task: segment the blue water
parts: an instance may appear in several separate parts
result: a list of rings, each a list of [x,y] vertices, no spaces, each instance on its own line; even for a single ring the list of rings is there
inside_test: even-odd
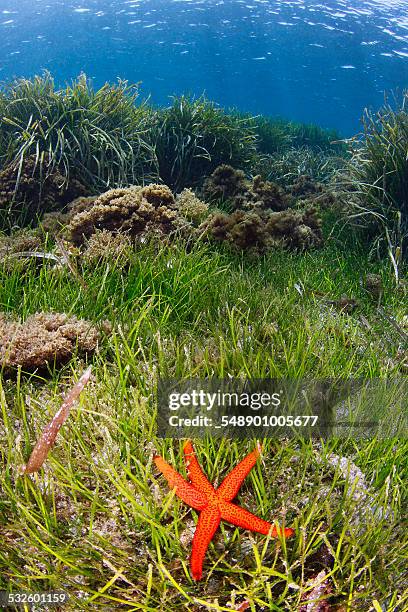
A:
[[[384,92],[408,88],[408,0],[332,0],[325,2],[302,0],[40,0],[0,0],[0,79],[4,81],[16,76],[28,77],[48,68],[60,84],[84,71],[97,86],[120,77],[133,82],[142,81],[142,93],[158,104],[167,104],[171,95],[189,92],[196,95],[203,93],[222,105],[256,113],[276,115],[338,129],[345,137],[358,131],[364,106],[376,108],[384,101]]]

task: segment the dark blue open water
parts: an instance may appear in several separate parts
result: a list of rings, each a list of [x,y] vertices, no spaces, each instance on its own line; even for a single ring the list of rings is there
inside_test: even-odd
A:
[[[359,119],[365,106],[378,107],[384,99],[384,91],[408,88],[408,0],[332,0],[325,2],[305,0],[0,0],[0,79],[7,80],[14,76],[31,76],[45,68],[50,70],[60,84],[84,71],[94,79],[95,85],[121,77],[133,82],[143,81],[142,91],[156,103],[166,104],[172,94],[206,92],[207,96],[225,106],[234,106],[246,111],[273,115],[338,128],[346,137],[359,129]]]

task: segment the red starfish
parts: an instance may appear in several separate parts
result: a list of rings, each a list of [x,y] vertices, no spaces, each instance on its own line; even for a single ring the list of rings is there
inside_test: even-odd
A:
[[[288,538],[294,533],[293,529],[287,528],[283,529],[277,528],[270,523],[258,517],[241,507],[231,503],[236,496],[243,481],[255,464],[261,449],[260,445],[250,453],[228,474],[216,491],[204,474],[196,458],[191,441],[187,441],[184,446],[184,455],[190,484],[160,456],[154,456],[155,464],[165,477],[171,489],[175,490],[176,495],[191,507],[200,512],[196,530],[194,535],[190,563],[193,578],[197,581],[201,579],[203,561],[208,547],[222,519],[223,520],[246,529],[275,537],[283,534]]]

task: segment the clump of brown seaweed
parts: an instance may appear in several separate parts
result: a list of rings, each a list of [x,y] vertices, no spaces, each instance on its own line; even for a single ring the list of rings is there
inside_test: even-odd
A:
[[[240,249],[256,248],[264,250],[270,246],[270,237],[266,229],[266,225],[264,221],[257,213],[239,210],[230,214],[214,212],[202,226],[203,233],[211,239],[219,242],[226,241]]]
[[[105,260],[116,263],[116,265],[126,265],[129,260],[129,254],[132,249],[132,241],[129,236],[121,233],[113,233],[106,230],[102,230],[94,233],[89,239],[83,252],[83,257],[85,261],[94,262]]]
[[[323,242],[321,223],[316,206],[314,206],[314,197],[321,197],[324,192],[322,185],[314,183],[308,176],[302,176],[287,190],[275,183],[264,180],[259,174],[251,180],[246,179],[243,172],[222,164],[204,183],[203,192],[211,200],[221,204],[225,202],[232,211],[230,214],[215,212],[202,224],[201,228],[206,236],[217,241],[226,241],[240,249],[254,249],[263,250],[276,246],[302,250],[320,246]]]
[[[321,221],[315,209],[309,209],[305,211],[286,210],[277,212],[265,211],[249,211],[239,210],[229,214],[215,212],[201,226],[203,233],[210,239],[220,242],[225,241],[241,250],[252,249],[263,251],[277,246],[302,250],[321,246],[323,241],[321,226]]]
[[[0,313],[0,366],[3,370],[8,371],[20,366],[26,371],[40,370],[54,364],[60,365],[68,361],[74,353],[91,353],[96,350],[100,335],[97,329],[89,322],[64,313],[48,313],[40,312],[30,316],[23,322],[10,319],[4,313]]]
[[[253,249],[263,251],[274,246],[278,246],[303,250],[322,245],[321,223],[311,194],[314,190],[316,200],[326,195],[319,188],[311,189],[307,176],[296,184],[299,190],[308,194],[307,198],[299,200],[302,205],[298,210],[293,207],[296,202],[293,196],[278,185],[264,180],[259,175],[248,181],[242,171],[223,164],[205,182],[205,192],[227,198],[233,212],[229,214],[213,210],[190,189],[185,189],[176,196],[168,186],[154,183],[146,185],[112,189],[98,196],[79,196],[68,205],[66,213],[58,212],[46,213],[38,229],[22,230],[27,242],[39,248],[47,234],[59,243],[62,236],[68,239],[82,254],[86,259],[94,261],[111,257],[117,262],[125,263],[132,248],[138,243],[155,236],[160,239],[177,236],[190,240],[204,235],[216,241],[227,241],[239,249]]]
[[[206,179],[203,185],[203,194],[209,201],[216,202],[226,202],[232,210],[272,210],[277,211],[285,209],[290,205],[290,199],[283,189],[278,185],[269,181],[265,181],[258,175],[251,181],[247,180],[243,171],[235,169],[228,165],[224,164],[215,169],[211,176]]]
[[[320,194],[324,191],[324,187],[322,184],[315,181],[309,175],[303,174],[304,175],[299,175],[290,187],[290,191],[293,196],[296,197],[302,198],[314,196]]]
[[[322,184],[313,180],[309,175],[301,175],[296,178],[293,183],[284,187],[275,182],[265,180],[259,173],[250,180],[246,178],[244,172],[225,164],[220,166],[204,181],[203,188],[204,197],[215,204],[227,204],[229,210],[280,211],[296,206],[302,206],[307,201],[313,201],[316,206],[323,208],[333,204],[336,197]]]
[[[166,185],[151,184],[144,187],[133,186],[128,188],[113,189],[90,201],[82,209],[83,201],[76,202],[71,211],[72,218],[69,225],[70,237],[74,244],[81,245],[93,235],[97,230],[105,230],[112,233],[121,233],[133,238],[141,238],[147,235],[157,234],[162,236],[177,233],[188,237],[193,231],[193,227],[189,220],[181,214],[177,207],[176,199],[170,189]],[[76,212],[79,206],[81,212]]]
[[[0,171],[0,212],[7,220],[10,226],[21,220],[30,219],[49,211],[63,208],[67,204],[75,198],[86,193],[85,187],[78,181],[71,178],[67,184],[57,167],[44,175],[44,168],[40,168],[35,155],[31,155],[24,160],[22,167],[13,162]]]
[[[4,235],[0,235],[0,260],[6,256],[23,252],[36,251],[43,249],[43,241],[41,236],[38,231],[25,228],[16,231],[10,236]]]
[[[245,192],[247,187],[247,183],[245,174],[242,170],[238,170],[227,164],[222,164],[216,168],[212,174],[204,181],[203,190],[204,196],[211,201],[230,200],[236,196]]]
[[[265,218],[267,227],[267,230],[274,239],[281,239],[285,247],[303,250],[315,247],[320,247],[323,242],[323,238],[321,228],[322,223],[316,208],[309,208],[305,210],[288,210],[277,213],[271,213]]]
[[[186,188],[176,196],[176,204],[178,212],[182,215],[195,226],[201,223],[209,215],[209,208],[208,204],[197,197],[193,190]]]
[[[291,199],[278,184],[268,181],[262,180],[261,176],[258,175],[254,177],[247,196],[248,202],[247,206],[267,210],[277,211],[287,209],[291,203]]]

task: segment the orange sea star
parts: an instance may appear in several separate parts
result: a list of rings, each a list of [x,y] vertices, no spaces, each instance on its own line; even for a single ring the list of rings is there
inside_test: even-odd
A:
[[[281,535],[289,537],[295,532],[289,528],[281,529],[258,517],[241,507],[231,503],[236,496],[243,481],[255,464],[261,449],[260,445],[243,459],[226,477],[217,489],[213,487],[204,474],[196,458],[191,441],[187,441],[184,446],[184,455],[190,484],[160,456],[154,456],[155,464],[165,477],[171,489],[175,490],[176,495],[191,507],[200,512],[196,529],[194,533],[190,563],[191,570],[194,580],[200,580],[202,576],[202,566],[207,549],[221,521],[221,519],[238,526],[273,537]]]

